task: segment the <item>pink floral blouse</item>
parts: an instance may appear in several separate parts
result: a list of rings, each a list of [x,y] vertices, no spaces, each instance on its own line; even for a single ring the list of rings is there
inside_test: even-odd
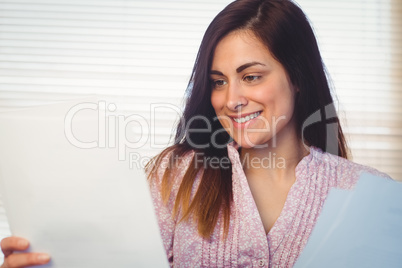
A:
[[[183,162],[178,175],[175,179],[170,198],[166,206],[161,200],[160,189],[163,168],[159,169],[158,176],[152,180],[151,192],[165,249],[171,266],[180,267],[292,267],[306,244],[308,239],[317,220],[329,191],[333,187],[344,189],[352,189],[357,181],[361,172],[367,172],[386,177],[388,176],[374,169],[351,162],[347,160],[324,152],[314,147],[310,147],[310,154],[303,158],[296,168],[296,180],[289,192],[281,214],[267,235],[265,231],[241,164],[238,152],[232,145],[228,145],[228,152],[233,168],[233,204],[231,213],[229,233],[226,240],[222,240],[223,230],[223,221],[219,221],[210,240],[204,239],[198,235],[197,226],[189,220],[178,223],[178,218],[172,218],[172,211],[174,200],[187,166],[190,162],[194,154],[188,154]],[[195,192],[200,178],[196,178],[192,191]]]

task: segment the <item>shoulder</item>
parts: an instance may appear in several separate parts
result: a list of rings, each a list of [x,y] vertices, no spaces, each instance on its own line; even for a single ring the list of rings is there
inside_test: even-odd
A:
[[[194,157],[195,152],[192,150],[183,153],[175,147],[172,146],[166,149],[152,159],[148,164],[146,170],[149,182],[151,187],[157,187],[161,185],[164,178],[174,185],[180,184],[190,164]]]
[[[310,151],[312,155],[313,161],[313,166],[321,175],[326,177],[326,179],[331,180],[334,185],[332,186],[338,187],[344,189],[350,189],[354,187],[360,177],[361,173],[369,173],[380,177],[384,177],[384,179],[391,179],[390,176],[385,173],[381,172],[374,168],[353,162],[347,159],[325,152],[320,149],[311,146]]]

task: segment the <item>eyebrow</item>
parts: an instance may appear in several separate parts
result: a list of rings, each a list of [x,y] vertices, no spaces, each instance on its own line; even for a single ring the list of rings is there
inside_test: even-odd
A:
[[[254,62],[247,63],[242,65],[236,69],[236,72],[239,73],[248,68],[253,66],[258,65],[266,66],[265,64],[258,62],[254,61]],[[219,75],[223,75],[223,73],[219,71],[213,70],[210,71],[211,76],[212,74]]]
[[[254,62],[247,63],[242,65],[236,69],[236,72],[239,73],[248,68],[256,65],[260,65],[265,66],[265,64],[258,62],[254,61]]]

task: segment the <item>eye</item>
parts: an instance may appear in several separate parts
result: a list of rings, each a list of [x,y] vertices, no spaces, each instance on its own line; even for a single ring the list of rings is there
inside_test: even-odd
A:
[[[223,86],[227,84],[228,83],[224,80],[222,79],[218,79],[216,80],[212,80],[211,83],[213,88],[218,88]]]
[[[244,81],[249,82],[253,82],[261,78],[261,76],[248,75],[247,77],[246,75],[243,79]]]

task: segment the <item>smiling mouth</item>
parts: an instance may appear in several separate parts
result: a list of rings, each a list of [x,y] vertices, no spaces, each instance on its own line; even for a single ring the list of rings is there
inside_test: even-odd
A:
[[[240,123],[244,123],[249,121],[259,116],[262,112],[260,111],[252,114],[250,114],[244,117],[238,118],[234,118],[232,117],[235,122]]]

